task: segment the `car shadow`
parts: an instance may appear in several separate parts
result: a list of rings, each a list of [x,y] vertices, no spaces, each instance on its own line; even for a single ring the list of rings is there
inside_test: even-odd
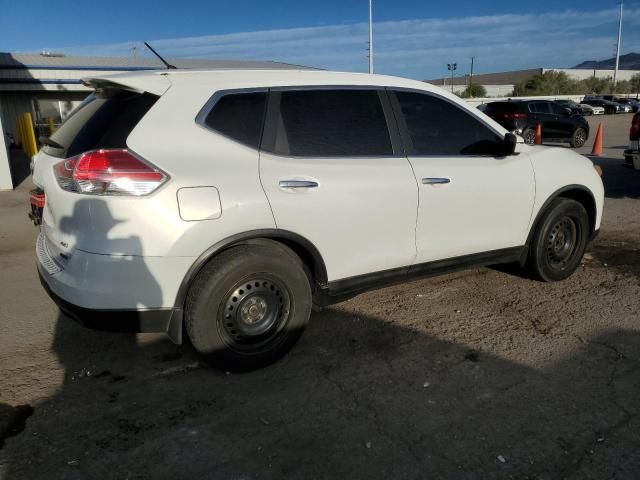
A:
[[[0,405],[0,412],[11,419],[0,455],[0,473],[8,478],[222,478],[226,479],[301,478],[633,478],[640,469],[640,403],[640,334],[634,330],[617,329],[600,332],[593,338],[573,337],[575,347],[564,357],[540,364],[519,362],[429,334],[429,309],[414,311],[414,321],[403,325],[394,320],[402,307],[395,301],[381,307],[380,314],[361,314],[347,302],[313,315],[307,333],[293,351],[273,366],[241,375],[215,370],[187,344],[176,346],[161,334],[112,333],[87,330],[60,314],[57,318],[51,347],[63,372],[59,390],[27,411]],[[145,258],[139,238],[117,236],[118,215],[98,199],[79,201],[72,216],[60,221],[61,229],[73,237],[88,210],[110,219],[97,234],[116,248]],[[161,288],[150,270],[122,258],[122,278],[152,301],[142,305],[151,307],[162,298]],[[539,318],[536,324],[559,321],[555,318]]]
[[[548,368],[537,369],[439,339],[379,318],[363,316],[335,307],[314,315],[306,336],[290,355],[271,367],[238,376],[210,369],[189,346],[180,348],[161,338],[97,332],[83,329],[62,316],[58,319],[53,347],[66,372],[59,393],[38,406],[24,433],[6,441],[8,478],[290,478],[572,478],[631,478],[640,466],[638,411],[640,334],[630,331],[608,331],[592,339],[583,339],[580,349]]]
[[[608,198],[640,198],[640,172],[624,165],[623,159],[619,158],[603,156],[588,156],[593,162],[601,167],[603,172],[602,180],[605,190],[605,196]]]

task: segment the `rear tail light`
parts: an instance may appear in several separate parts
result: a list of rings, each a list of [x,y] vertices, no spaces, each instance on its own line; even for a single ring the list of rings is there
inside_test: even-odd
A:
[[[497,114],[489,115],[495,118],[498,118],[508,120],[524,118],[526,117],[526,114],[522,113],[505,113],[501,114]]]
[[[88,194],[105,195],[128,195],[137,196],[146,195],[154,191],[169,178],[166,174],[126,149],[102,149],[84,153],[55,164],[53,168],[59,186],[64,190]]]
[[[525,118],[526,116],[526,114],[522,113],[512,113],[510,114],[505,114],[504,117],[506,119],[514,119]]]
[[[629,140],[634,141],[640,140],[640,113],[636,113],[633,117],[629,135]]]

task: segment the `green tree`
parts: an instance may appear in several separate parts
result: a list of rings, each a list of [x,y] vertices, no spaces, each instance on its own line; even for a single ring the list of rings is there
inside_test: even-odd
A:
[[[486,89],[481,85],[474,84],[469,86],[459,95],[463,98],[469,98],[473,97],[480,98],[486,97]]]
[[[640,92],[640,74],[634,74],[629,81],[630,85],[630,93],[636,93],[637,96]]]
[[[580,93],[587,94],[597,94],[610,93],[612,84],[610,77],[604,78],[592,77],[580,81]]]
[[[516,96],[555,95],[565,95],[577,93],[579,89],[578,82],[570,78],[565,72],[548,71],[543,73],[535,75],[525,80],[515,84],[513,94]]]

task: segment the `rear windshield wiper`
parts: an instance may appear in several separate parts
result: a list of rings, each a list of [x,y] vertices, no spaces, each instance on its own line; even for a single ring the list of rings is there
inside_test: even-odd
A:
[[[65,147],[49,137],[45,136],[40,136],[39,139],[39,143],[43,145],[47,145],[56,148],[60,149],[64,149]]]

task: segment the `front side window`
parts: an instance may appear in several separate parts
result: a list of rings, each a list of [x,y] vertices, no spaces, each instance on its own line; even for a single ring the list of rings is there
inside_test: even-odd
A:
[[[570,108],[570,104],[565,107],[555,104],[550,104],[551,110],[552,108],[552,113],[556,115],[565,115],[567,112],[567,108]]]
[[[274,120],[275,139],[272,145],[263,145],[264,148],[280,155],[303,156],[391,156],[393,152],[385,117],[378,91],[374,90],[338,89],[320,89],[316,90],[295,90],[279,92],[280,97],[279,112]]]
[[[550,106],[548,103],[540,102],[535,102],[530,104],[530,111],[536,113],[546,114],[547,113],[551,113]]]
[[[497,150],[497,146],[501,139],[497,134],[480,121],[464,110],[450,102],[432,95],[414,92],[396,91],[395,94],[409,138],[405,140],[409,153],[415,155],[493,155]]]
[[[204,120],[206,126],[236,141],[257,149],[260,143],[266,106],[267,92],[242,92],[240,93],[228,93],[219,98]]]

